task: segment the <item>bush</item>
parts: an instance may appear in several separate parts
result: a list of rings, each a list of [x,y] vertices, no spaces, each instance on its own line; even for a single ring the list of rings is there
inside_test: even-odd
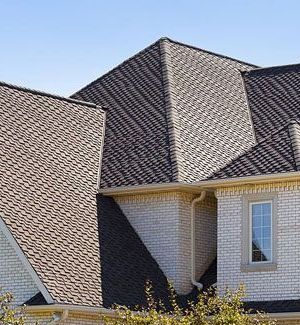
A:
[[[132,310],[122,306],[115,307],[117,318],[104,318],[105,324],[110,325],[172,325],[225,325],[229,324],[242,325],[274,325],[275,321],[270,320],[266,314],[257,312],[253,314],[249,311],[245,309],[242,300],[245,296],[245,289],[241,286],[238,290],[234,291],[227,290],[224,295],[219,295],[211,290],[205,293],[200,293],[197,302],[193,303],[189,303],[187,307],[183,308],[178,304],[176,295],[174,290],[170,285],[170,299],[171,311],[167,311],[165,305],[160,301],[155,301],[151,285],[148,283],[145,290],[147,301],[147,306],[142,308],[136,308]]]
[[[24,325],[24,319],[22,315],[14,309],[12,304],[13,300],[13,298],[12,294],[11,294],[7,292],[7,293],[0,294],[0,324],[3,325]]]

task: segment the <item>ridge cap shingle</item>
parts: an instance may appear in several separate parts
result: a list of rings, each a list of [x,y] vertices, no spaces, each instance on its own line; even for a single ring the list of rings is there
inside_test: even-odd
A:
[[[165,37],[161,39],[166,39],[171,42],[178,45],[182,46],[199,51],[212,55],[216,56],[220,58],[226,59],[237,62],[241,64],[247,65],[251,67],[258,68],[260,67],[258,66],[253,64],[225,55],[215,52],[204,49],[201,48],[193,45],[188,44],[166,37]]]
[[[21,91],[34,94],[35,95],[43,96],[68,102],[80,105],[94,108],[99,109],[106,110],[107,108],[103,106],[97,105],[93,103],[80,100],[62,96],[55,94],[50,93],[39,90],[34,89],[21,86],[9,83],[2,81],[0,81],[0,87],[4,87]]]
[[[172,57],[170,53],[169,40],[168,38],[162,38],[159,40],[160,44],[160,51],[161,59],[160,57],[162,76],[162,80],[164,92],[165,107],[166,113],[168,133],[170,146],[169,150],[172,167],[173,176],[177,182],[180,178],[181,164],[181,152],[180,135],[177,133],[180,132],[180,126],[179,128],[180,121],[178,117],[176,106],[176,97],[174,96],[174,92],[172,70],[172,65],[171,63]]]
[[[289,70],[295,67],[299,68],[300,67],[300,63],[294,63],[290,64],[282,65],[277,65],[265,67],[260,67],[249,70],[243,71],[241,71],[242,74],[247,75],[255,73],[264,72],[264,71],[268,72],[268,70]]]

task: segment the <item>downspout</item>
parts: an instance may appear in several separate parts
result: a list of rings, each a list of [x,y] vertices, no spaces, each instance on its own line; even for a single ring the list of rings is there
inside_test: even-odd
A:
[[[196,272],[195,253],[195,208],[196,204],[204,200],[206,196],[206,191],[202,191],[200,195],[193,200],[191,204],[191,283],[195,286],[200,290],[203,288],[203,284],[199,282],[197,282],[196,277]]]
[[[60,313],[55,313],[53,314],[52,319],[48,324],[49,325],[59,324],[60,323],[66,320],[68,316],[69,312],[67,309],[65,310],[64,310]]]

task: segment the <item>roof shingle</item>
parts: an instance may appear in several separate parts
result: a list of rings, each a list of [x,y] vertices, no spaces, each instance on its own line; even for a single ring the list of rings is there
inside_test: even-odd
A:
[[[292,121],[285,126],[269,136],[259,143],[218,171],[212,174],[208,179],[214,179],[240,177],[257,175],[278,173],[298,171],[299,165],[300,126],[297,121]]]
[[[104,112],[94,105],[0,83],[0,168],[1,172],[0,185],[0,210],[6,224],[14,236],[24,253],[51,295],[55,302],[88,305],[99,305],[101,301],[99,247],[98,237],[96,196],[99,157],[102,139]]]
[[[239,70],[250,70],[253,66],[236,60],[199,49],[164,38],[155,43],[76,93],[72,97],[89,101],[109,107],[103,159],[102,179],[101,183],[102,187],[109,187],[168,182],[190,182],[202,179],[250,147],[255,141],[244,92],[242,79]]]

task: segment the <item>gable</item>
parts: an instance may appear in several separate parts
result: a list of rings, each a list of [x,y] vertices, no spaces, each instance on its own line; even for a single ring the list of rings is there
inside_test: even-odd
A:
[[[24,303],[35,295],[40,291],[32,278],[32,276],[26,268],[20,258],[17,254],[14,248],[0,228],[0,287],[4,292],[8,291],[12,293],[15,299],[14,302],[15,304],[20,305]]]

